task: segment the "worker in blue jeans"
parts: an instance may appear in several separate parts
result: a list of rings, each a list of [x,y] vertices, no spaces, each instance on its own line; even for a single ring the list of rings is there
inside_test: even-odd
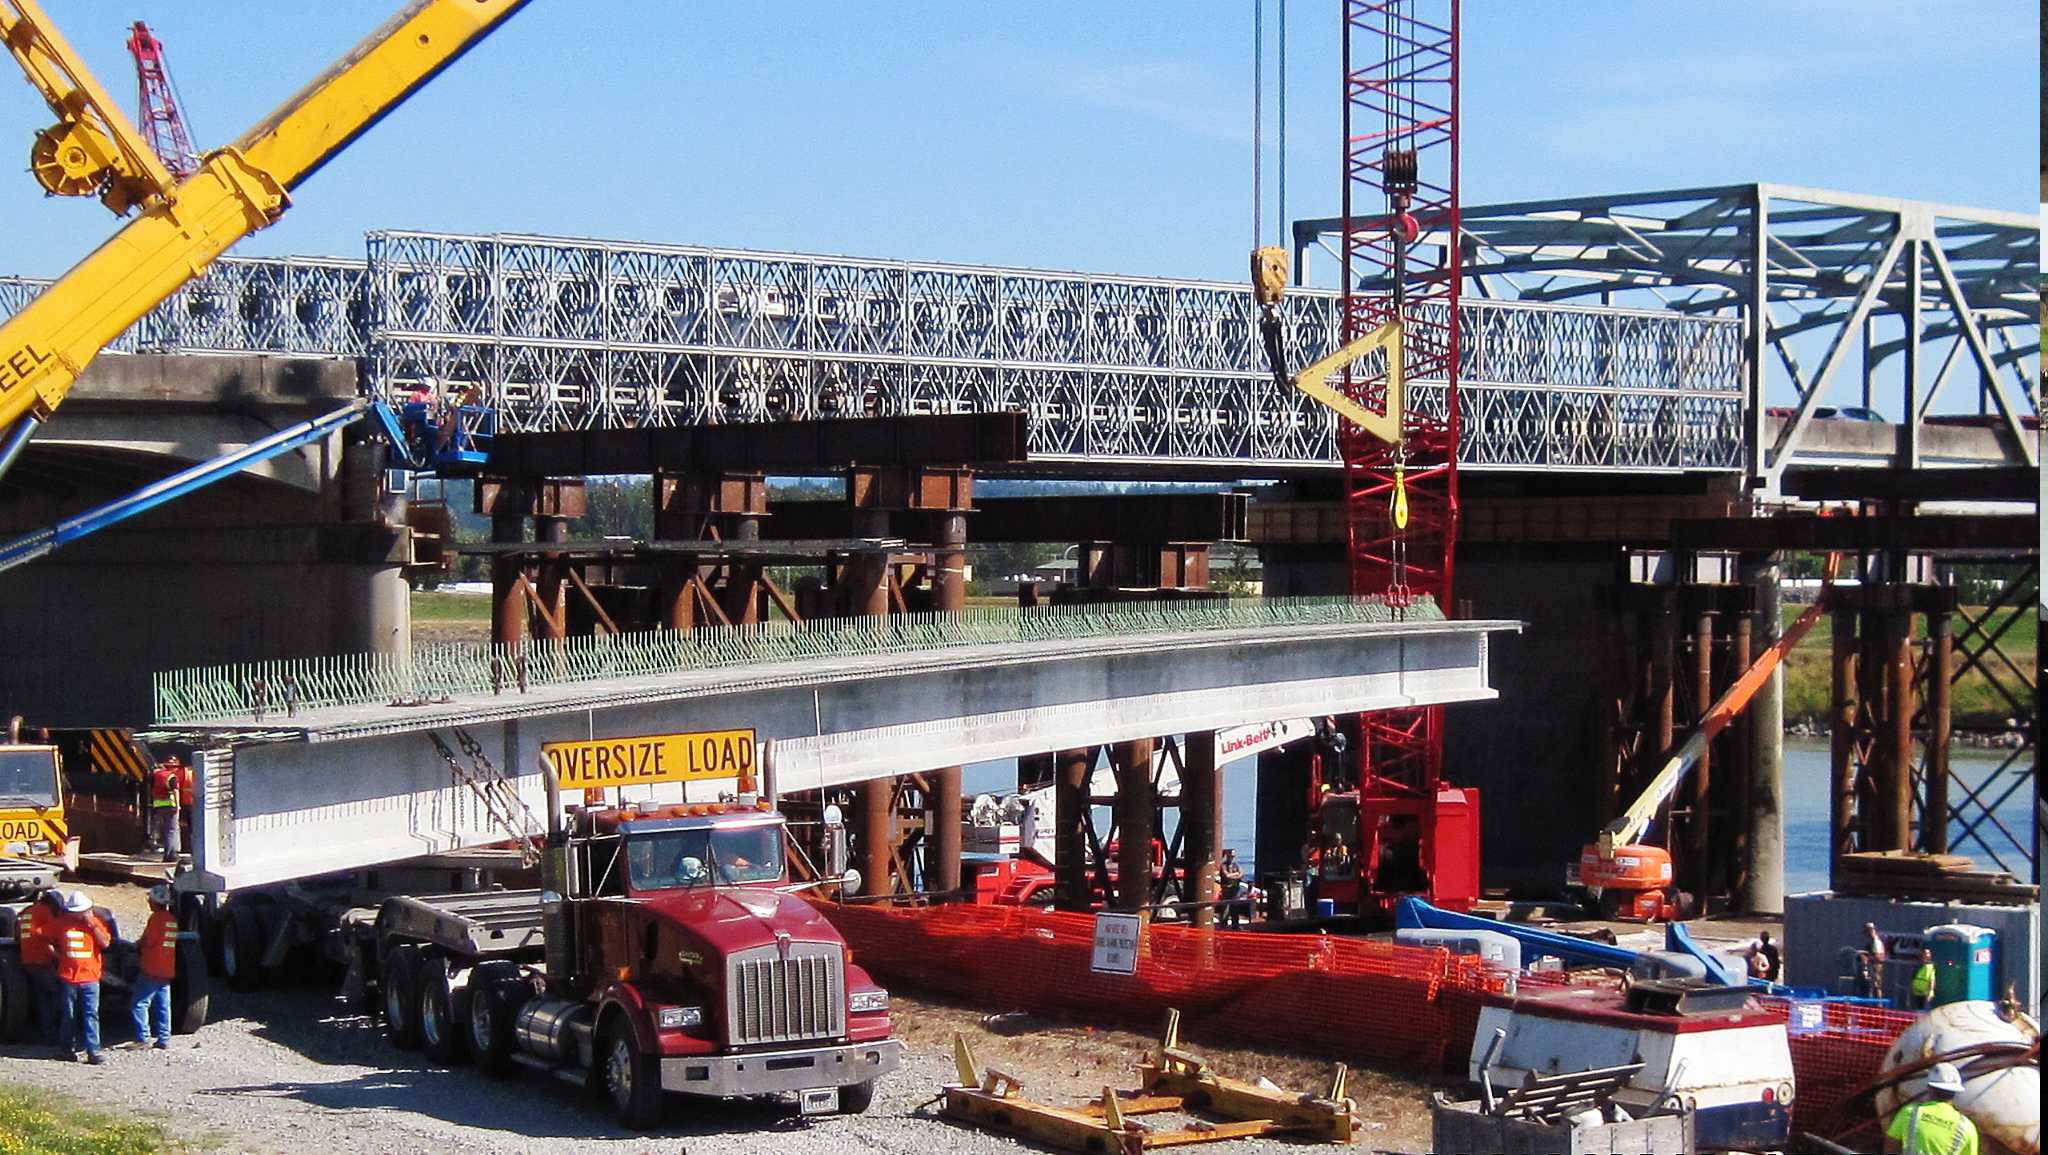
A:
[[[179,928],[172,910],[172,894],[170,886],[160,884],[149,891],[151,915],[139,944],[140,970],[132,996],[131,1009],[137,1047],[148,1046],[153,1036],[155,1049],[169,1050],[172,1031],[171,991],[176,974],[176,958]]]
[[[99,1044],[99,1000],[105,950],[113,941],[112,933],[94,912],[91,898],[82,891],[72,891],[64,898],[62,914],[53,922],[49,932],[56,946],[55,971],[60,987],[60,1044],[75,1060],[98,1064],[106,1061]]]

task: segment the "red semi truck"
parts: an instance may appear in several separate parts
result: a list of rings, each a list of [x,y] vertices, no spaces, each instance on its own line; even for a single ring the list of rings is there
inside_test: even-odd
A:
[[[898,1066],[902,1045],[892,1037],[888,994],[862,971],[829,921],[785,884],[785,821],[767,802],[576,809],[549,824],[540,889],[389,898],[355,938],[355,965],[374,978],[389,1040],[446,1064],[471,1059],[491,1073],[533,1067],[604,1094],[625,1126],[644,1129],[659,1122],[669,1093],[730,1098],[795,1092],[805,1113],[864,1112],[880,1076]],[[562,815],[551,778],[549,814]]]

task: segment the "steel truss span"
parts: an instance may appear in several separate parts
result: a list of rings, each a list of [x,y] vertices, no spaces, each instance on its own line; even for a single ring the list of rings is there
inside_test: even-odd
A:
[[[371,380],[388,393],[426,385],[452,395],[474,390],[513,429],[687,424],[1019,409],[1029,414],[1034,460],[1298,469],[1337,463],[1332,416],[1297,394],[1279,392],[1258,365],[1254,302],[1239,285],[559,239],[383,232],[370,234]],[[1727,322],[1602,309],[1476,303],[1468,309],[1462,403],[1469,414],[1462,456],[1476,467],[1730,469],[1740,465],[1740,332]],[[1336,341],[1336,294],[1290,295],[1293,349],[1317,357]],[[1442,411],[1442,378],[1419,387],[1417,405]]]
[[[368,263],[316,258],[225,259],[140,322],[111,352],[260,353],[362,358],[367,382],[389,395],[425,384],[453,397],[471,393],[500,408],[505,429],[593,428],[1020,409],[1029,415],[1034,460],[1108,467],[1189,467],[1214,471],[1336,468],[1335,428],[1328,410],[1274,387],[1257,360],[1255,309],[1241,285],[550,238],[371,233]],[[1461,463],[1468,468],[1607,470],[1734,470],[1742,464],[1741,335],[1735,321],[1603,308],[1475,301],[1461,307]],[[1317,357],[1335,341],[1336,294],[1289,294],[1292,349]],[[0,277],[0,318],[13,313],[47,282]],[[1442,379],[1416,385],[1411,405],[1441,414]]]

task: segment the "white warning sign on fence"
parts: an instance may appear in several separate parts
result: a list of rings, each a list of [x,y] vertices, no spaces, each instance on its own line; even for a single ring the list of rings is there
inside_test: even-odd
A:
[[[1141,917],[1135,914],[1100,913],[1096,916],[1091,964],[1091,971],[1132,976],[1135,972],[1142,927]]]

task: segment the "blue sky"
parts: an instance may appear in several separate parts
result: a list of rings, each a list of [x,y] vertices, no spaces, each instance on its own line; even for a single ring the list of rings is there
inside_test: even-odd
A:
[[[1027,5],[607,2],[537,1],[304,186],[288,218],[236,251],[360,255],[363,230],[380,227],[539,232],[878,256],[1240,279],[1250,238],[1250,0]],[[1717,0],[1465,0],[1464,193],[1468,202],[1766,179],[2025,211],[2036,183],[2036,9],[2029,0]],[[381,20],[397,0],[340,4],[44,0],[60,26],[124,105],[134,98],[125,22],[146,18],[163,40],[202,148],[230,140]],[[1290,214],[1321,215],[1337,211],[1338,2],[1291,0]],[[93,201],[48,201],[18,167],[0,181],[0,271],[54,275],[113,228]],[[49,115],[27,84],[0,80],[0,121],[22,151]]]

